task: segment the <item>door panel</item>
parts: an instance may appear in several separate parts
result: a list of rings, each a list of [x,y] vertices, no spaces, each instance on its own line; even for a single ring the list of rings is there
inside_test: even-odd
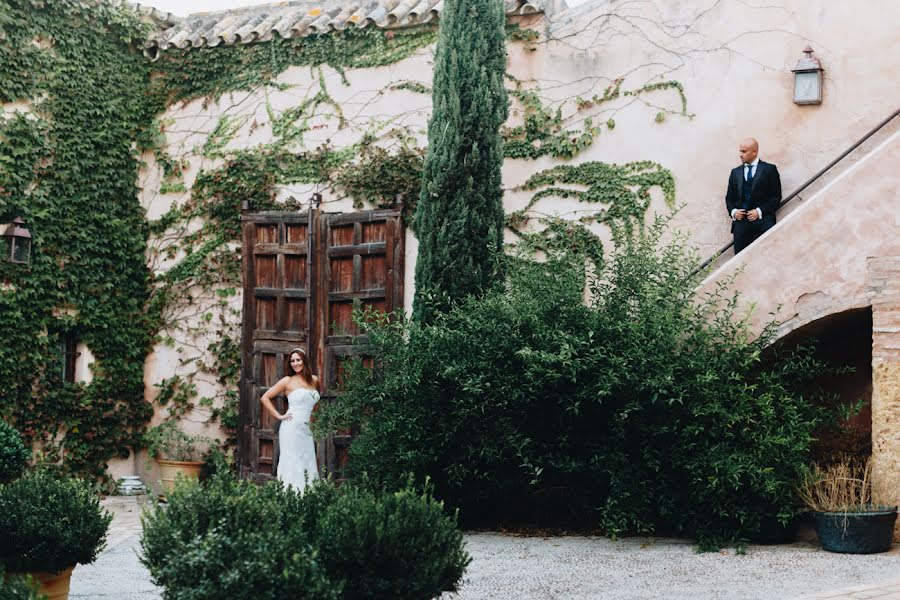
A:
[[[259,481],[272,479],[276,472],[279,452],[277,434],[279,422],[262,408],[259,398],[285,374],[285,359],[291,349],[297,347],[307,348],[309,339],[310,286],[309,251],[309,214],[268,212],[243,215],[244,293],[241,404],[239,446],[240,475]],[[278,412],[284,412],[286,400],[280,396],[273,401]]]
[[[324,214],[315,209],[305,213],[269,212],[247,213],[242,216],[244,239],[244,307],[239,458],[241,475],[257,481],[272,479],[276,472],[279,452],[277,434],[278,421],[266,413],[259,402],[260,396],[284,375],[287,352],[298,346],[306,350],[314,372],[320,375],[323,403],[332,400],[340,386],[340,363],[360,352],[359,342],[365,339],[351,319],[354,305],[390,311],[403,305],[403,231],[399,210],[383,210],[344,214]],[[319,467],[339,478],[347,462],[347,450],[353,432],[341,431],[317,444]],[[274,404],[283,413],[285,398],[279,396]]]
[[[321,369],[324,402],[332,401],[339,388],[341,362],[360,352],[360,344],[366,340],[352,318],[354,307],[371,307],[389,312],[402,305],[403,237],[399,211],[386,210],[323,216],[324,242],[316,251],[324,258],[324,280],[321,313],[323,335],[320,342],[322,360]],[[339,478],[347,463],[347,451],[352,435],[352,431],[341,431],[330,437],[322,447],[323,461],[328,470]]]

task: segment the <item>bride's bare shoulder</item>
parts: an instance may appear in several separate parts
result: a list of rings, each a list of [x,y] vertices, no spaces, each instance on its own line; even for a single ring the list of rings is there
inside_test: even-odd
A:
[[[276,382],[270,389],[275,393],[279,393],[285,391],[288,386],[290,380],[290,376],[285,376]]]

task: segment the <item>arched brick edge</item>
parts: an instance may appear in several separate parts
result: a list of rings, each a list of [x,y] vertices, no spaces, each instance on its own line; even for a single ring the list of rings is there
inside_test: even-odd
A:
[[[872,304],[872,296],[868,294],[864,296],[853,298],[846,298],[836,302],[832,301],[816,306],[808,304],[802,307],[799,301],[797,305],[798,311],[792,317],[781,322],[776,333],[776,339],[780,340],[808,327],[819,321],[845,313],[860,310],[869,309]]]

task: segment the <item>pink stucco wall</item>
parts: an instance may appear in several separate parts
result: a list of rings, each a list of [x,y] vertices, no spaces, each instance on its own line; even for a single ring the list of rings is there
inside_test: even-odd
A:
[[[737,273],[732,287],[740,291],[745,309],[753,311],[750,323],[757,331],[773,316],[781,322],[780,331],[785,333],[829,314],[871,305],[872,297],[867,270],[868,258],[900,256],[900,193],[898,189],[897,166],[900,159],[900,126],[896,128],[847,170],[832,178],[825,187],[806,199],[796,201],[800,205],[753,244],[709,275],[701,289],[708,292],[718,282]]]

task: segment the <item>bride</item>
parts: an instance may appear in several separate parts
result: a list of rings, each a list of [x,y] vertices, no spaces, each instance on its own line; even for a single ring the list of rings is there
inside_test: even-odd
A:
[[[309,426],[311,413],[319,398],[318,386],[319,382],[318,376],[312,375],[305,351],[300,348],[290,350],[289,361],[291,375],[284,377],[262,395],[261,402],[269,413],[282,422],[279,429],[280,456],[277,468],[277,477],[288,486],[302,492],[307,484],[318,478],[318,474],[314,442]],[[288,400],[288,410],[281,415],[273,406],[272,399],[280,394],[285,394]]]

